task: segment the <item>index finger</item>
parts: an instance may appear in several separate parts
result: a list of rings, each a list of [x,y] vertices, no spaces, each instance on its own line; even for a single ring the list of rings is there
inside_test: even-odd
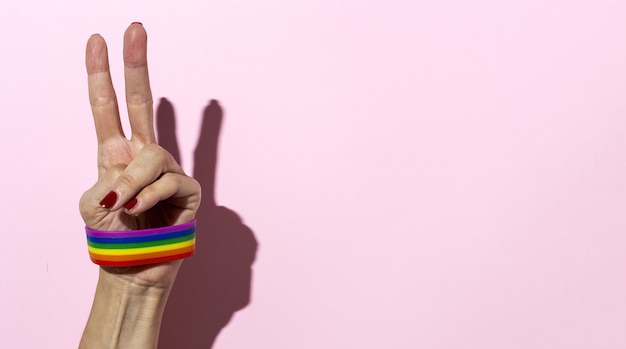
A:
[[[107,139],[123,137],[123,132],[119,117],[119,111],[115,92],[112,83],[110,74],[107,48],[105,40],[99,35],[95,34],[89,38],[86,48],[86,57],[85,61],[88,77],[88,84],[89,98],[96,130],[97,137],[99,144],[104,143]]]

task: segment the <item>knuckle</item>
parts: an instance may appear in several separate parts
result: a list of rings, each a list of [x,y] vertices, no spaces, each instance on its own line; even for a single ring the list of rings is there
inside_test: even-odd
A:
[[[200,193],[202,188],[201,189],[201,185],[199,181],[192,177],[189,177],[191,180],[194,187],[195,192]]]
[[[139,182],[137,176],[134,172],[130,171],[127,170],[118,177],[117,184],[118,184],[118,188],[134,188]]]
[[[144,94],[146,93],[136,92],[129,92],[126,96],[126,100],[128,105],[152,105],[153,102],[151,96]]]
[[[94,200],[90,200],[92,196],[90,192],[91,191],[85,191],[81,196],[79,202],[79,211],[83,217],[86,214],[90,208],[89,203]]]
[[[127,167],[127,165],[123,164],[117,164],[109,167],[106,171],[107,177],[111,179],[115,179],[120,177],[123,174]]]
[[[161,177],[167,182],[174,185],[179,186],[181,181],[179,177],[173,173],[169,172],[166,173]]]
[[[153,202],[158,201],[158,193],[156,189],[153,185],[143,188],[140,194],[143,200],[149,202]]]
[[[166,161],[169,154],[160,146],[156,144],[147,144],[142,150],[144,154],[151,162],[156,163],[162,163]]]
[[[168,172],[162,175],[161,180],[163,190],[165,193],[166,191],[168,196],[173,195],[181,186],[181,179],[177,175]]]
[[[116,97],[113,95],[97,95],[99,96],[94,96],[90,98],[90,102],[91,106],[96,108],[106,106],[117,103]]]

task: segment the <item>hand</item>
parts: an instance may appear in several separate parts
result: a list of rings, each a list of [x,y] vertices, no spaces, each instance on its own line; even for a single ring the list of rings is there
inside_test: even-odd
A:
[[[156,143],[153,125],[153,105],[149,82],[146,53],[147,49],[147,35],[141,23],[134,23],[125,31],[123,52],[125,68],[126,101],[132,132],[130,139],[125,138],[121,125],[118,106],[110,75],[106,43],[100,35],[94,35],[88,41],[86,50],[89,96],[98,140],[98,179],[96,184],[82,195],[80,202],[80,211],[86,225],[92,229],[110,231],[132,230],[181,224],[193,220],[200,204],[200,186],[196,180],[186,175],[171,155]],[[173,282],[182,261],[129,268],[103,268],[111,277],[143,286],[154,286],[168,288]]]

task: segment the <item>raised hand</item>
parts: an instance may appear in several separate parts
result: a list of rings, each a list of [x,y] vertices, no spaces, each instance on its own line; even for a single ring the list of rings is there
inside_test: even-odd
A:
[[[141,23],[134,23],[125,31],[123,51],[127,109],[132,131],[130,139],[126,138],[121,127],[119,108],[110,73],[106,43],[100,35],[94,35],[88,41],[86,49],[86,65],[88,76],[89,96],[98,140],[98,179],[96,184],[82,195],[80,202],[80,211],[86,225],[92,229],[110,231],[132,230],[181,224],[193,220],[200,204],[200,186],[196,180],[186,175],[172,156],[156,143],[153,125],[153,104],[149,81],[146,53],[147,49],[147,35]],[[169,262],[158,271],[154,265],[127,269],[110,269],[109,272],[135,277],[146,283],[171,283],[181,262]]]

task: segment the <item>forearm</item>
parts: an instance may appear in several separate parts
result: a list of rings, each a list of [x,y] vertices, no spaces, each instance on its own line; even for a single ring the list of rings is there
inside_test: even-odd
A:
[[[87,349],[96,348],[134,348],[138,349],[156,348],[161,320],[169,292],[171,287],[156,287],[137,284],[121,278],[104,270],[101,270],[91,313],[81,340],[79,348]]]

